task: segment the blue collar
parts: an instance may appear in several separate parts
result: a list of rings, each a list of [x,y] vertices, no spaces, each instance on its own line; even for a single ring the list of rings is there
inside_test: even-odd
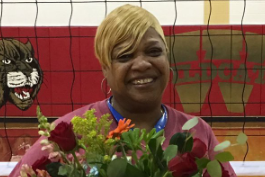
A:
[[[167,121],[168,117],[167,115],[167,111],[164,105],[162,103],[162,107],[164,111],[164,112],[162,116],[158,121],[155,126],[156,132],[157,132],[165,128]],[[108,99],[107,103],[110,110],[113,116],[117,122],[118,123],[120,119],[121,121],[123,118],[123,116],[118,113],[111,104],[110,99],[111,101],[112,96]]]

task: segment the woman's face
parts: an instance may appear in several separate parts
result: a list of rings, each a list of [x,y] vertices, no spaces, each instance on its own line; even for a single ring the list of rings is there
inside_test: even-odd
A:
[[[134,53],[129,53],[124,54],[122,53],[117,56],[121,48],[126,47],[126,42],[119,45],[115,47],[112,53],[112,59],[111,68],[103,67],[103,73],[106,78],[114,96],[115,100],[129,101],[133,101],[137,103],[151,103],[155,101],[161,101],[163,93],[165,89],[168,82],[169,74],[169,61],[168,63],[166,48],[163,41],[157,32],[153,28],[149,28],[143,37],[139,45]]]

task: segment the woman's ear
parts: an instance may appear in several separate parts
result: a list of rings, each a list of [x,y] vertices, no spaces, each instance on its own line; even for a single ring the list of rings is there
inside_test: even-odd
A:
[[[107,74],[109,69],[107,66],[102,66],[102,71],[105,78],[107,78]]]

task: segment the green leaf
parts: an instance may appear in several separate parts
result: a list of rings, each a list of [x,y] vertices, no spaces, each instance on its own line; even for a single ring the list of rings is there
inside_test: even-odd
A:
[[[148,161],[149,163],[148,159],[149,155],[145,154],[146,155],[141,156],[139,160],[140,167],[144,173],[148,175],[149,177],[150,175],[150,169],[148,165]]]
[[[156,137],[157,143],[157,148],[160,144],[161,147],[165,139],[166,138],[162,136],[157,138]]]
[[[82,169],[82,171],[78,170],[74,170],[73,173],[72,173],[66,177],[84,177],[85,175],[83,171]],[[52,175],[52,177],[53,177],[53,176]]]
[[[103,177],[107,177],[107,175],[104,169],[100,169],[99,172],[100,176]]]
[[[167,163],[173,158],[177,155],[178,150],[178,146],[176,145],[169,145],[164,152],[164,159],[165,159]]]
[[[164,130],[163,128],[161,131],[160,129],[160,131],[155,133],[151,138],[152,139],[157,138],[161,136],[163,136]]]
[[[107,176],[114,177],[123,177],[127,175],[126,173],[126,169],[128,162],[127,164],[127,160],[123,159],[116,159],[112,161],[111,161],[107,169]]]
[[[165,172],[167,173],[162,176],[163,177],[173,177],[172,172]]]
[[[63,165],[59,167],[58,175],[59,174],[60,175],[67,176],[67,174],[69,174],[72,170],[70,166],[66,165]]]
[[[193,145],[193,137],[189,137],[191,136],[187,137],[187,140],[186,138],[185,143],[183,147],[181,152],[183,153],[186,152],[191,152]]]
[[[216,146],[215,145],[214,151],[219,151],[223,150],[231,145],[230,141],[227,140],[221,143]]]
[[[172,136],[170,140],[170,145],[177,145],[178,147],[178,151],[182,153],[186,152],[190,152],[192,150],[193,142],[193,138],[192,138],[190,133],[184,132],[182,133],[177,133]]]
[[[127,142],[130,142],[129,132],[131,131],[128,132],[125,132],[121,134],[122,141],[123,140]]]
[[[39,120],[42,115],[41,111],[39,106],[38,105],[36,111],[38,119]]]
[[[179,149],[183,149],[182,148],[185,142],[186,137],[186,133],[177,133],[173,135],[170,140],[169,144],[172,145],[177,145]]]
[[[163,174],[160,169],[157,169],[154,174],[153,177],[162,177]]]
[[[218,161],[216,160],[214,160],[210,162],[207,164],[207,170],[210,176],[213,177],[222,177],[222,170],[220,165]]]
[[[156,129],[154,127],[149,133],[148,132],[144,138],[146,139],[144,139],[146,143],[147,144],[148,144],[153,135],[156,133]]]
[[[140,137],[140,129],[136,128],[133,130],[131,130],[127,132],[123,133],[122,132],[121,138],[122,136],[122,141],[126,144],[125,148],[126,147],[132,150],[136,151],[140,149],[141,147],[141,142],[140,138],[143,138],[143,136]]]
[[[248,138],[247,135],[242,132],[237,136],[237,140],[238,144],[241,144],[242,145],[246,143]]]
[[[182,130],[189,130],[198,124],[199,119],[197,118],[199,117],[195,117],[189,120],[182,126]]]
[[[47,165],[46,166],[46,171],[51,175],[49,176],[56,177],[66,177],[66,175],[61,175],[57,174],[59,173],[59,168],[63,165],[58,162],[54,162],[52,163],[51,163]]]
[[[166,169],[167,165],[166,161],[164,160],[163,159],[163,151],[161,143],[165,138],[163,137],[158,137],[160,138],[152,139],[151,139],[148,145],[150,150],[152,154],[156,164],[162,171]]]
[[[108,165],[104,164],[100,167],[102,168],[99,168],[99,173],[100,175],[98,176],[103,177],[108,177],[106,173],[107,171],[107,166]]]
[[[130,138],[131,131],[127,132],[125,132],[121,134],[122,139],[125,144],[126,142],[126,144],[129,148],[133,149],[133,143],[131,137]]]
[[[129,136],[131,140],[133,149],[136,151],[140,145],[141,142],[139,141],[140,135],[140,130],[139,128],[135,128],[135,129],[132,130],[134,131],[130,131]]]
[[[141,135],[138,141],[142,141],[144,138],[145,136],[146,138],[146,129],[141,129]]]
[[[221,162],[226,162],[234,160],[234,159],[233,155],[229,152],[222,152],[220,153],[216,155],[215,154],[215,159]]]
[[[201,170],[205,169],[207,165],[210,161],[209,159],[205,158],[200,158],[202,159],[197,159],[196,162],[198,169]]]
[[[199,172],[195,174],[190,177],[202,177],[202,174]]]
[[[148,145],[151,152],[156,158],[161,159],[162,159],[162,156],[163,152],[161,144],[162,138],[163,138],[165,137],[160,137],[156,139],[151,139]]]
[[[134,128],[132,132],[134,140],[138,140],[140,133],[140,129],[138,128]]]
[[[126,177],[148,177],[148,175],[147,175],[142,171],[134,166],[128,163],[127,165],[125,175],[126,173]]]

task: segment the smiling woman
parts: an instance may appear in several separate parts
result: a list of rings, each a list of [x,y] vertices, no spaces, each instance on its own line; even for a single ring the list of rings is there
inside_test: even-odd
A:
[[[164,42],[154,28],[150,27],[144,35],[137,48],[132,53],[126,54],[121,53],[119,51],[120,46],[124,46],[123,43],[114,48],[111,60],[111,67],[103,66],[103,71],[104,75],[107,79],[109,85],[112,90],[113,97],[110,101],[115,109],[122,115],[128,115],[125,117],[130,117],[138,127],[146,129],[150,131],[161,117],[161,111],[160,113],[162,95],[168,82],[169,74],[169,63],[167,57],[166,47]]]
[[[110,100],[114,107],[120,114],[132,119],[139,128],[145,128],[148,130],[152,129],[156,123],[161,117],[161,101],[163,93],[167,85],[169,76],[169,62],[167,58],[167,45],[163,31],[157,19],[150,13],[142,8],[129,5],[125,5],[111,12],[104,20],[98,28],[95,39],[95,52],[97,57],[102,65],[103,73],[112,91],[113,96]]]
[[[136,128],[143,128],[148,131],[154,127],[157,131],[164,129],[165,140],[163,144],[163,148],[168,147],[170,138],[177,132],[181,132],[183,124],[193,117],[172,108],[162,103],[162,97],[169,80],[169,74],[170,70],[168,58],[167,59],[168,51],[163,31],[157,19],[150,13],[141,7],[129,5],[124,5],[114,10],[109,14],[98,28],[95,40],[95,53],[100,63],[106,80],[112,91],[112,96],[104,100],[93,103],[72,112],[56,120],[56,124],[63,122],[70,122],[74,116],[82,116],[87,110],[96,109],[95,117],[100,117],[105,114],[110,114],[110,119],[113,119],[110,129],[114,130],[118,125],[119,120],[124,118],[131,119]],[[202,143],[206,145],[207,156],[212,160],[216,154],[212,150],[218,143],[209,125],[199,118],[197,126],[193,128],[195,138],[199,138]],[[26,164],[31,165],[43,156],[48,156],[47,152],[41,151],[40,141],[44,138],[40,138],[23,157],[9,177],[18,177],[22,164]],[[231,176],[236,176],[229,163],[223,164],[224,170]]]

